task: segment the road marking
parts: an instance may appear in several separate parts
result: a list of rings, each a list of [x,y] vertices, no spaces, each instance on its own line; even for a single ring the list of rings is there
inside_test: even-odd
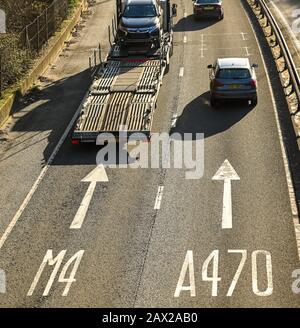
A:
[[[155,202],[154,208],[155,210],[159,210],[161,207],[161,203],[163,194],[164,186],[160,186],[159,185],[158,190]]]
[[[214,297],[218,296],[218,282],[222,280],[221,279],[218,275],[219,269],[219,250],[214,250],[207,258],[203,264],[202,269],[202,279],[203,281],[207,281],[212,283],[212,296]],[[212,275],[211,278],[208,274],[209,271],[208,266],[212,267]]]
[[[212,180],[219,181],[224,181],[223,205],[222,222],[222,229],[231,229],[232,227],[232,199],[231,184],[231,180],[240,180],[240,178],[237,174],[236,172],[227,159],[226,159],[215,175],[213,176]]]
[[[273,286],[272,267],[271,254],[267,251],[261,250],[257,250],[252,253],[252,288],[255,295],[264,297],[272,295],[273,291]],[[266,260],[267,283],[267,287],[264,291],[260,291],[258,287],[258,283],[257,264],[257,255],[258,255],[261,254],[265,256]]]
[[[247,259],[247,250],[228,250],[229,255],[230,254],[235,253],[233,254],[238,254],[240,253],[242,255],[241,260],[235,275],[233,279],[226,295],[226,296],[231,297],[236,286],[242,271],[244,266]]]
[[[196,297],[195,280],[194,267],[193,256],[193,252],[192,250],[188,250],[182,267],[178,281],[174,295],[175,298],[179,298],[181,291],[190,291],[190,296],[192,297]],[[189,271],[189,281],[190,285],[188,286],[183,286],[183,282],[184,283],[187,270]]]
[[[246,34],[247,36],[247,33],[241,32],[242,40],[245,41],[247,40],[245,36]]]
[[[245,46],[247,47],[242,47],[244,48],[246,52],[246,56],[249,56],[247,57],[251,56],[250,52],[249,51],[249,47]]]
[[[99,165],[82,180],[82,182],[90,182],[89,188],[88,189],[80,205],[72,223],[70,227],[70,229],[79,229],[81,228],[87,213],[92,198],[96,187],[97,182],[108,182],[108,178],[104,167],[101,163],[101,165]]]
[[[286,151],[285,146],[283,139],[283,134],[281,129],[277,106],[275,98],[267,68],[265,60],[263,56],[263,53],[254,29],[251,20],[244,10],[244,13],[249,22],[260,53],[266,75],[267,80],[271,96],[273,107],[279,138],[284,166],[288,188],[289,195],[293,221],[294,225],[299,262],[300,260],[300,230],[299,215],[296,203],[295,193],[290,171],[289,164]]]
[[[184,75],[184,67],[180,67],[179,76],[179,77],[183,77]]]
[[[187,36],[184,36],[183,41],[183,43],[187,43]]]
[[[188,13],[184,12],[184,18],[187,18],[187,14]]]
[[[6,292],[6,275],[4,270],[0,269],[0,294],[5,294]]]
[[[177,114],[173,114],[173,116],[171,122],[171,126],[172,128],[176,127],[177,122],[178,118],[178,115]]]
[[[0,251],[3,246],[5,242],[8,237],[21,216],[28,205],[33,196],[46,174],[48,170],[55,158],[73,126],[75,122],[79,115],[81,107],[85,101],[90,91],[88,91],[82,101],[67,127],[66,129],[48,160],[45,166],[36,180],[33,185],[31,189],[25,198],[23,202],[13,218],[6,229],[0,240]]]
[[[229,249],[228,252],[230,258],[222,259],[220,250],[213,250],[205,260],[202,265],[202,281],[211,283],[211,297],[224,296],[219,294],[219,290],[224,289],[219,287],[220,282],[223,281],[223,286],[227,285],[227,279],[218,275],[222,268],[219,263],[225,263],[230,266],[235,262],[231,262],[231,254],[240,254],[241,258],[226,295],[228,297],[232,296],[247,262],[247,250],[237,249]],[[249,274],[251,282],[253,294],[260,297],[267,297],[273,294],[273,277],[271,252],[264,250],[256,250],[252,252],[251,259],[251,273]],[[192,250],[188,250],[181,270],[175,292],[173,297],[179,297],[182,291],[190,291],[190,297],[196,297],[195,280],[194,263]],[[292,289],[295,294],[299,293],[300,288],[298,288],[300,279],[298,279],[292,283]],[[296,270],[292,273],[292,277],[296,279],[300,274],[300,270]],[[183,286],[185,281],[190,283],[188,286]],[[258,260],[258,256],[263,258]],[[189,276],[187,276],[187,271],[189,271]],[[265,258],[265,263],[262,262]]]
[[[27,294],[27,296],[32,296],[35,289],[41,277],[46,265],[52,266],[55,265],[49,279],[42,296],[48,296],[50,290],[57,275],[66,254],[67,250],[63,250],[53,259],[53,251],[51,250],[47,250],[46,254],[40,266]],[[75,276],[84,253],[84,250],[80,250],[74,255],[70,258],[64,266],[59,276],[58,282],[63,283],[67,283],[63,292],[62,296],[67,296],[72,283],[76,281]],[[66,279],[66,272],[70,271],[70,276]],[[70,266],[74,262],[72,270],[68,270]]]
[[[201,58],[205,57],[204,56],[204,34],[201,34],[201,46],[200,50],[201,54]]]

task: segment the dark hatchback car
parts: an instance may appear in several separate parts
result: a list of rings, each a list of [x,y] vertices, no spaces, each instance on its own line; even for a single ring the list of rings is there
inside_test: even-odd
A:
[[[193,6],[194,17],[197,18],[216,18],[220,20],[224,18],[224,11],[222,3],[222,0],[195,0]]]

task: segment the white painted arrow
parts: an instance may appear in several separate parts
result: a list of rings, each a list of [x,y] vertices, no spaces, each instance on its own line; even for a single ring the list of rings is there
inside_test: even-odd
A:
[[[99,165],[82,180],[82,182],[90,182],[90,183],[89,187],[81,203],[72,223],[70,227],[70,229],[80,229],[83,223],[85,218],[92,198],[94,193],[97,182],[108,182],[108,178],[104,167],[101,163],[101,165]]]
[[[223,205],[222,222],[222,229],[231,229],[232,227],[232,201],[231,184],[231,180],[240,180],[240,178],[228,160],[226,159],[222,165],[212,179],[213,180],[217,180],[217,181],[221,180],[224,181]]]

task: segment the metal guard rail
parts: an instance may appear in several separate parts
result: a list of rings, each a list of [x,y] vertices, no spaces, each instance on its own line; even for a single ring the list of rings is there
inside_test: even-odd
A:
[[[266,37],[270,37],[275,36],[276,41],[270,46],[273,47],[279,46],[280,50],[280,55],[275,59],[277,60],[283,57],[284,59],[284,68],[278,72],[282,73],[288,70],[289,74],[289,81],[288,85],[283,85],[286,97],[290,96],[294,93],[297,99],[297,104],[294,110],[290,108],[290,111],[298,143],[299,149],[299,141],[300,135],[298,130],[300,125],[295,122],[295,118],[299,115],[300,109],[300,80],[298,72],[292,56],[286,41],[277,22],[274,17],[271,11],[267,5],[265,0],[249,0],[250,4],[257,10],[258,8],[260,11],[260,15],[267,20],[267,25],[264,27],[270,27],[271,31],[269,35],[266,35]]]

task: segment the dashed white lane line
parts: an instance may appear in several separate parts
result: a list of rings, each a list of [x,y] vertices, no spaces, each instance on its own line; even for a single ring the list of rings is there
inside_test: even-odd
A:
[[[284,142],[283,139],[283,134],[281,129],[280,122],[278,114],[278,110],[271,82],[262,50],[255,32],[251,21],[245,11],[245,15],[248,20],[250,25],[260,53],[269,87],[272,100],[273,108],[279,137],[282,155],[287,182],[289,195],[293,221],[294,225],[298,254],[299,262],[300,260],[300,232],[299,215],[296,203],[295,193],[288,160]]]
[[[183,41],[183,43],[187,43],[187,36],[184,36]]]
[[[179,76],[179,77],[183,77],[184,75],[184,67],[180,67]]]
[[[159,210],[161,207],[161,203],[163,194],[164,186],[160,186],[159,185],[158,190],[155,202],[154,208],[155,210]]]
[[[184,12],[184,18],[187,18],[187,14],[188,13]]]
[[[201,49],[200,47],[201,54],[201,58],[205,57],[204,56],[204,49],[205,51],[204,46],[204,34],[201,34]]]
[[[45,166],[36,180],[33,185],[31,189],[25,198],[23,202],[11,221],[5,231],[0,240],[0,249],[2,248],[5,242],[16,224],[26,208],[31,200],[33,196],[46,174],[50,166],[54,160],[64,142],[68,135],[78,116],[82,105],[86,100],[88,93],[87,92],[81,103],[70,122],[61,138],[55,148],[48,160]]]
[[[178,115],[176,114],[174,114],[171,121],[171,126],[172,128],[176,127],[177,122],[178,118]]]

